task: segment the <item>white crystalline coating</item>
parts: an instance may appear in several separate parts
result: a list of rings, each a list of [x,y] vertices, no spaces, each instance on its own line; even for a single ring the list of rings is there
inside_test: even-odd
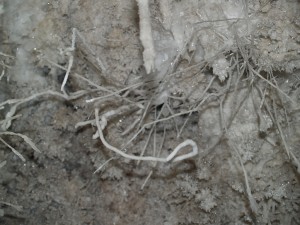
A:
[[[195,199],[199,204],[201,209],[202,209],[206,212],[210,212],[213,208],[217,206],[217,204],[214,195],[213,196],[210,190],[206,188],[207,189],[202,189],[201,192],[196,194]]]
[[[228,75],[229,63],[225,58],[220,58],[216,60],[215,60],[212,65],[213,69],[213,74],[217,75],[219,79],[221,82],[225,80],[226,79]]]
[[[242,1],[233,0],[229,0],[229,1],[224,2],[222,6],[223,11],[225,16],[229,19],[238,18],[243,18],[245,13],[244,10],[244,2]]]

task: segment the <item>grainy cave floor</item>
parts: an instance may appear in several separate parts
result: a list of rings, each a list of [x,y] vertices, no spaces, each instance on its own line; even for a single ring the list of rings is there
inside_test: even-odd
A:
[[[165,157],[180,143],[187,139],[193,139],[197,144],[199,151],[196,156],[183,161],[165,163],[137,162],[123,158],[107,149],[100,140],[91,138],[98,131],[95,126],[74,127],[77,123],[94,119],[94,104],[88,102],[91,98],[107,95],[107,90],[89,93],[74,100],[68,100],[52,95],[41,96],[18,106],[14,120],[8,130],[28,136],[42,153],[35,152],[22,138],[4,134],[4,129],[0,127],[0,136],[4,142],[0,142],[0,223],[9,225],[34,224],[96,224],[161,224],[165,225],[182,224],[300,224],[300,164],[296,164],[300,157],[300,55],[300,4],[298,0],[258,1],[227,1],[165,0],[165,12],[160,1],[150,0],[150,8],[154,42],[157,51],[155,64],[158,70],[153,76],[163,76],[167,73],[168,85],[155,84],[146,90],[139,87],[127,96],[140,102],[167,92],[170,111],[154,101],[145,123],[150,122],[160,113],[166,117],[172,113],[181,113],[202,101],[197,110],[157,124],[154,129],[154,135],[150,135],[152,127],[146,127],[138,137],[123,150],[133,155],[139,155],[150,137],[145,155],[149,155],[161,148],[161,155]],[[68,94],[93,87],[80,77],[84,77],[98,86],[115,91],[149,79],[143,66],[143,49],[139,37],[139,20],[138,7],[135,0],[87,1],[55,0],[51,1],[31,0],[26,1],[10,0],[0,0],[0,71],[3,75],[0,81],[0,103],[10,99],[22,99],[47,90],[52,90],[61,93],[61,86],[72,54],[74,61],[65,89]],[[121,135],[134,121],[139,114],[130,110],[110,120],[103,134],[113,146],[124,146],[135,131],[130,131],[128,135]],[[118,109],[121,104],[132,106],[128,103],[113,97],[100,103],[101,112]],[[0,106],[0,122],[4,119],[14,103]],[[72,29],[77,28],[76,48],[73,52],[68,50],[72,43]],[[254,66],[258,74],[248,72],[240,76],[246,63]],[[26,161],[22,161],[5,143],[9,144],[21,153]],[[257,210],[252,209],[246,179]],[[107,161],[98,173],[93,172]],[[103,61],[103,70],[97,60]],[[178,136],[178,128],[184,127]],[[152,95],[156,91],[160,94]]]

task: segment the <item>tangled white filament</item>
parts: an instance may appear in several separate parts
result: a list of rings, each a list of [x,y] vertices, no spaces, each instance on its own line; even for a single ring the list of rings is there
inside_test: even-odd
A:
[[[133,160],[144,161],[165,162],[171,162],[169,161],[175,162],[182,161],[182,160],[190,158],[198,154],[198,149],[197,145],[193,140],[189,139],[187,139],[183,142],[178,145],[166,158],[162,158],[149,156],[140,156],[130,155],[111,145],[106,141],[103,134],[103,129],[106,127],[102,125],[106,122],[99,118],[99,108],[95,108],[95,118],[98,131],[97,137],[98,135],[100,139],[105,146],[106,147],[111,150],[118,154],[119,154],[125,158]],[[191,146],[193,150],[188,153],[182,155],[176,156],[178,152],[187,146]]]

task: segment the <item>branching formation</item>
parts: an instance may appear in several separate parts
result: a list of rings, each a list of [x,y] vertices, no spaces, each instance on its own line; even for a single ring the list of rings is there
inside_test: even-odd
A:
[[[34,150],[39,153],[41,152],[32,141],[30,138],[25,135],[18,133],[7,131],[10,127],[12,123],[13,120],[17,119],[22,116],[19,114],[16,115],[17,112],[19,107],[24,104],[42,97],[52,96],[67,100],[73,100],[82,96],[88,93],[88,91],[81,91],[74,93],[72,93],[69,97],[64,94],[54,91],[48,90],[50,91],[41,92],[33,95],[26,98],[18,99],[11,99],[0,103],[0,110],[5,108],[3,107],[9,105],[10,108],[6,114],[4,119],[0,120],[0,142],[1,142],[10,149],[11,149],[13,153],[17,155],[21,160],[25,162],[26,161],[25,157],[22,156],[22,154],[9,144],[1,137],[4,136],[15,136],[20,137]]]
[[[45,96],[54,96],[60,99],[73,100],[88,94],[86,104],[93,104],[94,110],[94,118],[76,123],[76,128],[90,125],[97,128],[92,139],[99,139],[107,149],[114,153],[96,172],[100,170],[108,163],[119,156],[129,160],[142,161],[151,161],[154,168],[158,162],[167,163],[174,163],[195,157],[199,152],[197,144],[197,135],[192,136],[196,141],[186,137],[169,153],[164,151],[166,136],[172,128],[176,134],[177,138],[180,138],[192,115],[201,111],[208,104],[218,110],[222,132],[216,144],[222,139],[227,138],[230,147],[238,157],[244,176],[247,195],[251,210],[255,215],[259,210],[250,188],[252,179],[248,175],[238,148],[230,136],[229,131],[234,120],[246,99],[255,96],[256,100],[260,102],[259,106],[254,104],[257,112],[257,120],[263,123],[262,115],[267,114],[272,120],[272,125],[276,128],[283,144],[284,150],[288,158],[297,168],[298,173],[300,173],[300,164],[297,156],[291,148],[285,134],[284,127],[279,120],[279,110],[295,101],[281,89],[272,73],[262,73],[261,68],[256,64],[251,50],[252,46],[242,45],[236,39],[236,46],[230,53],[220,52],[221,58],[215,62],[220,66],[214,65],[213,71],[215,75],[207,75],[207,80],[204,84],[203,92],[192,102],[187,93],[172,94],[173,87],[180,82],[184,82],[189,71],[199,69],[192,76],[198,76],[211,62],[202,62],[196,65],[188,66],[176,71],[180,63],[181,52],[176,57],[164,76],[145,79],[141,77],[140,82],[132,83],[120,88],[102,86],[72,71],[76,41],[79,38],[97,62],[102,72],[106,71],[104,64],[88,44],[78,30],[74,28],[72,35],[72,43],[65,53],[69,57],[67,69],[61,66],[48,60],[48,61],[66,72],[61,88],[62,93],[54,91],[46,91],[21,99],[13,99],[0,103],[0,111],[5,105],[10,107],[4,119],[0,121],[1,128],[0,141],[14,152],[22,161],[26,160],[19,152],[1,138],[5,135],[12,135],[19,136],[35,150],[39,151],[30,139],[23,135],[7,131],[10,127],[13,120],[17,119],[20,115],[16,114],[20,105]],[[140,39],[144,48],[144,64],[147,74],[155,71],[154,61],[155,53],[152,35],[148,0],[137,0],[140,18]],[[107,133],[114,131],[110,129],[115,120],[121,118],[127,120],[123,130],[119,134],[124,144],[116,148],[116,143],[110,143]],[[83,89],[73,93],[68,93],[64,90],[70,75],[88,85],[88,90]],[[134,141],[142,143],[141,138],[144,144],[137,156],[129,147]],[[225,115],[224,107],[226,99],[232,99],[228,107],[229,115]],[[153,152],[149,155],[149,147],[152,139]],[[162,138],[158,138],[158,129],[163,132]],[[169,13],[166,7],[162,11],[164,16]],[[153,172],[153,169],[146,179],[142,189]],[[168,1],[162,1],[161,6],[167,6]],[[171,129],[165,128],[171,123]],[[267,132],[262,127],[260,132]],[[206,154],[210,153],[207,149]]]
[[[144,80],[139,83],[133,84],[119,90],[111,90],[99,85],[73,72],[72,75],[86,82],[94,88],[89,92],[102,92],[104,95],[93,97],[87,100],[86,103],[93,103],[95,106],[95,119],[77,123],[75,127],[82,127],[90,124],[97,127],[97,131],[92,138],[99,138],[106,148],[128,159],[140,161],[167,162],[178,162],[193,157],[198,154],[198,148],[196,143],[192,139],[187,139],[177,146],[167,157],[151,156],[143,156],[147,147],[148,141],[140,156],[136,156],[128,154],[116,147],[108,143],[104,136],[103,131],[107,126],[110,120],[117,118],[128,113],[136,117],[133,123],[122,132],[122,136],[128,135],[138,128],[138,130],[129,140],[123,148],[127,146],[140,135],[144,133],[146,129],[150,127],[151,131],[148,140],[153,135],[153,131],[157,124],[192,112],[196,112],[200,104],[185,112],[174,114],[168,103],[169,98],[168,93],[161,86],[155,87],[159,81],[155,79]],[[154,68],[154,46],[152,38],[150,16],[148,1],[138,1],[140,19],[140,38],[144,47],[144,59],[146,71],[149,74]],[[64,89],[71,72],[74,59],[73,54],[75,50],[77,36],[82,41],[99,63],[99,65],[104,72],[103,64],[89,46],[78,30],[74,28],[72,35],[72,42],[71,47],[66,50],[66,54],[69,58],[69,62],[67,68],[65,68],[52,62],[51,63],[66,71],[66,73],[61,88],[62,93],[59,97],[66,98],[71,98]],[[145,123],[146,118],[152,117],[153,109],[163,104],[163,108],[153,122]],[[105,112],[99,116],[99,112],[105,104],[110,105],[117,105],[117,107],[111,110]],[[169,110],[172,116],[165,118],[161,118],[163,109]],[[193,149],[189,153],[180,154],[188,145]],[[151,98],[147,98],[146,93],[151,93]],[[82,90],[80,93],[85,94]]]

